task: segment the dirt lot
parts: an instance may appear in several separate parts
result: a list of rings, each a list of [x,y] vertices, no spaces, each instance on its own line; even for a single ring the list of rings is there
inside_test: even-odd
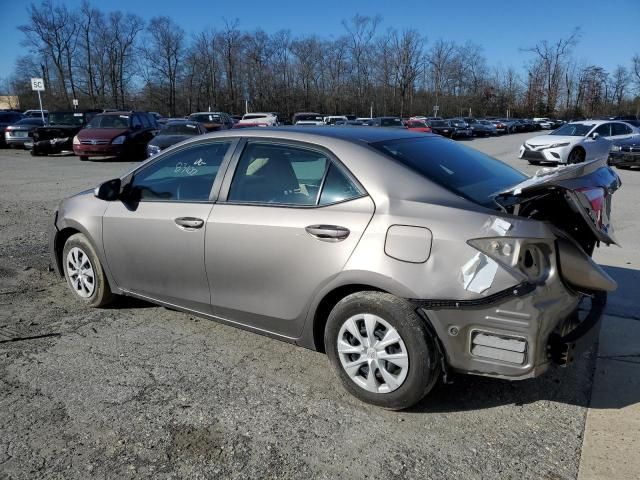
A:
[[[0,478],[435,478],[525,478],[572,479],[577,477],[586,409],[590,395],[594,355],[587,354],[570,369],[554,369],[542,378],[515,383],[472,377],[458,377],[453,385],[442,385],[415,410],[396,414],[361,404],[342,390],[325,356],[270,339],[141,302],[124,299],[106,310],[88,310],[74,302],[64,283],[48,271],[46,230],[58,200],[119,174],[133,164],[118,162],[81,162],[74,156],[35,158],[22,151],[2,150],[0,154],[0,433]],[[616,195],[614,219],[624,248],[604,248],[597,256],[622,285],[609,304],[609,313],[638,318],[638,301],[633,292],[640,281],[640,223],[635,209],[640,189],[640,171],[622,171],[623,189]],[[531,173],[535,170],[514,158],[524,134],[497,139],[476,140],[467,144],[492,154]],[[14,337],[33,337],[19,341],[3,341]]]

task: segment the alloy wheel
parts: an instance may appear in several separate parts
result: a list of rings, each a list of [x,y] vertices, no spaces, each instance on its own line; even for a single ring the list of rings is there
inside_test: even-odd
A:
[[[87,254],[81,249],[77,247],[73,247],[68,252],[66,260],[66,269],[69,280],[76,294],[83,298],[89,298],[95,292],[95,276],[93,267]]]
[[[397,330],[381,317],[371,314],[358,314],[347,319],[340,329],[337,341],[337,349],[342,367],[352,381],[365,390],[375,393],[389,393],[399,388],[406,379],[409,367],[409,357],[405,344]]]

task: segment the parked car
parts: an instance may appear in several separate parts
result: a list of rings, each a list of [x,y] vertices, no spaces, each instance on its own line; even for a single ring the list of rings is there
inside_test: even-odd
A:
[[[402,121],[399,117],[393,117],[389,116],[387,117],[379,117],[373,118],[367,122],[367,126],[378,127],[397,128],[406,129]]]
[[[333,116],[325,116],[323,119],[325,125],[334,125],[336,122],[341,121],[346,121],[349,119],[345,116],[341,115],[335,115]]]
[[[609,157],[609,164],[621,169],[625,169],[640,166],[640,135],[636,135],[622,140],[614,140],[613,144],[611,147]]]
[[[293,115],[292,119],[292,123],[295,125],[301,124],[302,125],[324,125],[323,115],[313,112],[298,112]]]
[[[431,127],[432,133],[451,138],[454,136],[455,129],[448,120],[430,120],[426,123]]]
[[[310,127],[287,129],[228,130],[205,135],[157,155],[134,170],[62,201],[53,215],[50,239],[52,263],[77,300],[94,307],[107,305],[115,294],[129,295],[324,352],[344,387],[360,400],[391,409],[407,408],[421,400],[444,374],[468,373],[514,380],[539,376],[553,363],[567,365],[597,338],[607,292],[616,289],[616,282],[590,258],[597,243],[612,244],[608,212],[620,179],[604,161],[572,166],[552,174],[530,178],[500,161],[446,139],[399,129]]]
[[[5,144],[13,148],[18,147],[24,148],[26,142],[32,142],[33,134],[34,130],[39,126],[42,126],[44,123],[41,118],[33,117],[28,117],[20,120],[12,125],[7,126],[4,131]]]
[[[83,161],[96,156],[111,156],[129,158],[146,158],[146,146],[157,132],[156,124],[152,117],[146,112],[123,112],[98,113],[73,139],[73,152]]]
[[[404,122],[407,129],[411,131],[419,132],[424,133],[431,133],[431,128],[422,120],[411,120]]]
[[[476,119],[473,119],[469,126],[473,133],[472,134],[477,137],[480,136],[486,137],[496,134],[496,129],[494,125],[487,121],[480,120]]]
[[[355,120],[339,120],[333,125],[336,126],[366,126],[366,123],[361,121]]]
[[[512,118],[508,118],[510,119],[500,119],[500,122],[504,124],[506,129],[506,133],[518,133],[522,131],[522,125],[516,120]]]
[[[32,109],[24,111],[23,115],[26,117],[38,117],[42,118],[44,116],[45,120],[47,118],[49,113],[48,110],[44,109],[43,110],[37,109]]]
[[[598,159],[606,159],[609,155],[612,139],[620,140],[640,134],[638,130],[624,122],[594,121],[582,121],[567,124],[552,132],[550,134],[534,137],[524,142],[520,149],[519,158],[526,160],[531,164],[537,164],[544,162],[571,164]]]
[[[147,158],[159,153],[163,150],[182,141],[189,139],[195,136],[207,133],[207,130],[201,122],[186,120],[173,120],[166,123],[160,130],[156,136],[151,139],[147,146]]]
[[[453,129],[453,130],[450,136],[452,138],[471,138],[473,135],[473,131],[470,126],[470,125],[465,119],[461,118],[455,118],[447,120]]]
[[[507,133],[507,125],[503,122],[499,120],[488,120],[495,126],[496,130],[496,133],[500,135],[500,134],[504,134]]]
[[[552,129],[553,125],[553,123],[549,118],[543,117],[536,117],[531,120],[539,125],[540,125],[541,129],[548,130],[548,129]]]
[[[5,134],[6,128],[16,123],[24,118],[24,115],[18,112],[10,111],[2,111],[0,114],[0,133],[2,133],[0,136],[0,147],[6,147]]]
[[[233,128],[261,127],[275,126],[279,125],[277,116],[272,113],[248,113],[243,116],[241,120],[235,124]]]
[[[46,125],[36,128],[33,135],[32,143],[25,145],[31,152],[32,156],[46,155],[60,153],[64,151],[73,151],[73,138],[102,110],[83,110],[79,111],[59,111],[51,112]]]
[[[222,112],[197,112],[189,115],[188,120],[201,123],[207,131],[213,131],[229,129],[233,128],[234,122],[229,114]]]

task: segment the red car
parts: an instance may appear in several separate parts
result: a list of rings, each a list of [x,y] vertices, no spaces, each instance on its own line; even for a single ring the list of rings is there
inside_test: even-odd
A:
[[[97,115],[73,138],[73,148],[75,155],[79,156],[81,160],[86,160],[90,157],[97,156],[108,156],[138,158],[145,158],[147,145],[157,132],[158,128],[154,118],[148,112],[110,112]]]
[[[424,121],[416,120],[409,120],[404,122],[404,123],[408,130],[418,132],[427,133],[431,133],[431,129]]]

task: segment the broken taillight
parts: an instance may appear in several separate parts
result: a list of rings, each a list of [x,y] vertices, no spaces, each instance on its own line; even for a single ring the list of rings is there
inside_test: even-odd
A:
[[[589,215],[595,223],[598,228],[602,228],[603,224],[603,216],[605,205],[605,190],[600,187],[586,187],[584,188],[577,188],[575,192],[580,192],[588,200],[590,208]]]

